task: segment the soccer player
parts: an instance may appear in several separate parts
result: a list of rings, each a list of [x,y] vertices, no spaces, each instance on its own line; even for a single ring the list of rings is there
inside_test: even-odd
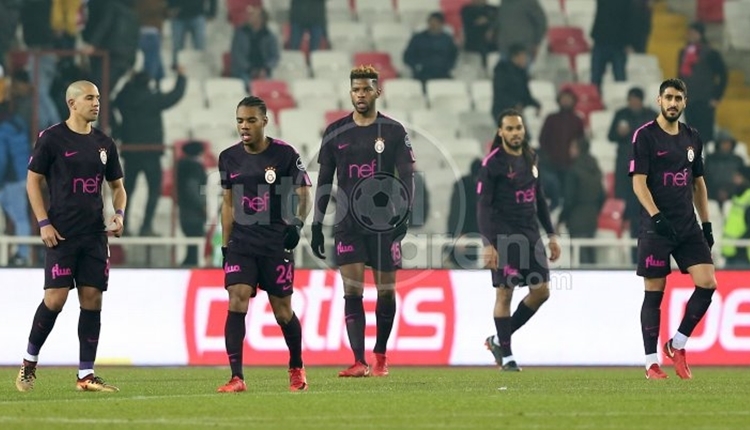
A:
[[[660,326],[660,306],[666,285],[666,278],[670,271],[670,255],[674,257],[682,273],[689,273],[696,288],[687,303],[685,313],[676,333],[664,346],[664,352],[673,362],[677,375],[683,379],[690,379],[692,375],[686,360],[685,347],[687,340],[708,309],[717,284],[710,249],[714,243],[708,209],[706,185],[703,176],[704,170],[701,138],[694,129],[678,122],[687,104],[687,91],[684,82],[678,79],[669,79],[661,83],[657,100],[660,106],[660,113],[656,119],[641,126],[634,134],[630,171],[633,189],[642,207],[637,255],[637,274],[644,278],[645,293],[641,311],[641,323],[646,359],[646,379],[666,379],[667,377],[658,364],[657,345]],[[695,209],[702,222],[702,228],[696,222]]]
[[[123,233],[123,219],[127,200],[123,182],[123,175],[116,146],[113,140],[91,124],[99,118],[100,96],[97,86],[87,81],[76,81],[67,88],[66,99],[70,114],[67,120],[52,126],[40,133],[28,165],[27,190],[30,203],[40,229],[40,236],[46,247],[44,298],[35,313],[23,363],[15,382],[18,391],[33,390],[39,353],[65,304],[70,290],[76,287],[80,306],[78,332],[80,347],[80,359],[76,388],[80,391],[94,391],[113,392],[119,390],[95,375],[94,366],[99,338],[103,292],[107,290],[109,274],[109,251],[103,213],[102,184],[106,180],[112,192],[112,202],[115,212],[107,228],[117,237]],[[45,181],[49,190],[49,211],[45,207],[42,189]]]
[[[520,371],[511,350],[511,335],[528,321],[549,297],[549,271],[544,245],[540,237],[538,219],[549,238],[549,260],[555,261],[560,257],[561,251],[555,234],[539,176],[537,155],[528,145],[525,128],[520,112],[511,109],[500,112],[498,120],[499,128],[490,152],[483,161],[477,186],[478,202],[477,211],[478,225],[485,242],[484,256],[486,268],[491,269],[492,283],[496,290],[496,297],[493,315],[497,334],[486,338],[485,345],[492,354],[497,364],[505,371]],[[529,286],[529,292],[511,316],[510,308],[514,287]]]
[[[308,389],[302,358],[301,324],[291,306],[294,276],[294,262],[292,250],[297,246],[304,220],[308,211],[310,181],[301,158],[294,148],[284,142],[264,135],[268,121],[266,104],[261,98],[250,96],[241,100],[236,109],[236,122],[241,141],[221,152],[219,159],[223,197],[221,213],[225,284],[229,297],[229,306],[225,327],[225,343],[231,371],[231,379],[219,388],[217,392],[241,392],[247,389],[243,373],[243,348],[246,330],[245,320],[250,298],[255,297],[258,288],[265,290],[277,322],[281,328],[290,353],[289,367],[290,391],[303,391]]]
[[[401,262],[400,240],[405,236],[414,188],[414,155],[405,129],[400,123],[379,113],[375,105],[381,93],[377,70],[370,66],[360,66],[350,70],[351,98],[354,109],[352,113],[330,124],[325,131],[318,159],[320,166],[311,241],[312,252],[319,258],[325,259],[322,223],[329,200],[334,172],[337,176],[336,221],[334,228],[335,257],[344,285],[346,327],[355,362],[352,366],[338,373],[340,377],[387,376],[389,372],[386,354],[386,346],[396,316],[396,271]],[[365,314],[363,304],[364,276],[365,264],[372,268],[377,291],[375,361],[372,371],[365,358]],[[374,220],[368,217],[370,210],[360,196],[377,182],[388,183],[393,218]],[[394,203],[396,197],[406,195],[406,203],[400,206]]]

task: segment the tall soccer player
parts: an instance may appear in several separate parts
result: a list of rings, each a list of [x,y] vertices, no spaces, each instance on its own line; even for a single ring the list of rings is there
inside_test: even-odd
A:
[[[127,199],[123,184],[123,175],[116,146],[113,139],[91,125],[99,116],[100,96],[97,86],[87,81],[78,81],[71,84],[66,90],[66,103],[69,109],[68,119],[41,132],[28,165],[27,190],[30,203],[40,229],[40,236],[46,247],[44,298],[35,312],[26,352],[15,385],[19,391],[33,390],[40,351],[66,302],[70,290],[76,287],[80,306],[78,330],[80,358],[76,389],[80,391],[119,391],[116,387],[106,383],[93,372],[99,338],[103,291],[107,291],[109,274],[109,251],[103,213],[102,184],[106,180],[112,192],[112,203],[115,210],[109,228],[116,237],[122,235],[124,214]],[[49,191],[49,210],[46,209],[42,190],[45,180]]]
[[[396,271],[401,262],[400,242],[406,233],[414,186],[414,155],[405,129],[400,123],[379,113],[375,106],[381,92],[377,71],[370,66],[358,66],[350,72],[351,98],[354,109],[352,113],[330,124],[325,131],[318,159],[320,165],[311,243],[313,253],[320,258],[325,259],[322,223],[330,197],[331,184],[336,173],[338,182],[336,221],[334,228],[335,257],[344,285],[346,327],[355,362],[352,366],[338,373],[340,377],[387,376],[389,371],[386,354],[386,345],[392,329],[396,312]],[[363,305],[364,273],[366,264],[372,268],[377,290],[376,315],[377,334],[374,349],[375,362],[371,370],[365,356],[365,314]],[[366,197],[383,185],[390,195],[390,215],[377,220]],[[395,203],[401,195],[402,204]]]
[[[561,250],[556,238],[540,179],[537,164],[537,156],[527,143],[525,127],[520,112],[511,109],[500,112],[498,120],[499,128],[490,152],[482,162],[477,187],[478,200],[477,215],[480,232],[486,242],[484,252],[486,268],[491,269],[492,283],[496,293],[493,315],[497,334],[486,338],[485,345],[493,355],[496,362],[504,371],[520,371],[511,349],[511,335],[528,321],[549,297],[549,271],[545,249],[539,231],[539,221],[549,237],[550,261],[556,261],[560,256]],[[528,285],[529,291],[511,316],[510,309],[514,288]]]
[[[641,311],[641,323],[646,359],[646,379],[664,379],[668,377],[658,365],[657,346],[660,324],[660,306],[666,285],[666,278],[670,271],[670,255],[674,257],[682,273],[689,273],[696,288],[687,303],[685,313],[676,333],[664,346],[664,352],[673,362],[677,375],[683,379],[690,379],[692,375],[686,360],[685,347],[687,340],[708,309],[717,285],[711,253],[714,242],[709,215],[703,163],[703,144],[696,130],[677,122],[688,103],[685,83],[678,79],[669,79],[661,83],[657,100],[660,106],[660,116],[637,129],[633,137],[633,154],[630,167],[634,191],[642,207],[638,245],[637,274],[644,278],[645,293]],[[696,220],[695,209],[702,222],[702,229]]]
[[[219,388],[218,392],[241,392],[247,389],[243,373],[243,349],[246,330],[245,320],[250,298],[255,297],[258,288],[265,290],[277,322],[281,329],[290,352],[289,371],[290,391],[303,391],[308,389],[302,358],[301,325],[291,306],[294,277],[294,257],[292,251],[298,244],[303,221],[308,213],[310,181],[301,158],[295,149],[282,141],[264,135],[268,121],[266,104],[262,99],[252,96],[241,100],[236,109],[236,124],[241,141],[221,152],[219,158],[223,199],[221,214],[225,283],[229,298],[229,307],[225,327],[225,343],[231,371],[231,379]]]

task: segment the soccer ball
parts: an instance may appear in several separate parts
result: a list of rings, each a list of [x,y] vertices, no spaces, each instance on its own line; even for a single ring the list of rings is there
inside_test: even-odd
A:
[[[363,227],[372,232],[384,232],[392,230],[394,226],[402,222],[408,211],[408,192],[404,183],[393,175],[387,173],[379,172],[372,176],[362,179],[355,185],[350,198],[350,210],[355,220]]]

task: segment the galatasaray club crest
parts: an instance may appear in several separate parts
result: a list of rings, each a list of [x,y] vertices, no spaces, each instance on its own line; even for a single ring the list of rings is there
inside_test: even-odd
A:
[[[693,162],[695,155],[694,150],[692,146],[691,146],[687,148],[687,158],[689,162]]]
[[[538,178],[538,170],[536,165],[533,165],[531,171],[532,174],[534,178]]]
[[[273,167],[267,167],[265,173],[264,177],[266,182],[269,184],[273,184],[276,180],[276,175],[275,168]]]
[[[100,148],[99,151],[99,156],[102,163],[102,164],[106,165],[108,159],[107,157],[107,153],[105,148]]]
[[[379,137],[375,140],[375,142],[374,147],[375,151],[379,154],[383,153],[385,149],[385,142],[383,138]]]

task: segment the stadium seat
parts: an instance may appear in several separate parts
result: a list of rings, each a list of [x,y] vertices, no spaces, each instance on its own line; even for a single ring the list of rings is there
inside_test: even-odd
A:
[[[576,83],[569,83],[564,85],[563,85],[561,89],[567,89],[575,93],[578,99],[576,110],[580,112],[588,118],[588,116],[591,112],[604,109],[604,105],[602,103],[596,86],[592,84]]]
[[[238,78],[224,77],[216,77],[212,78],[209,78],[204,81],[204,87],[209,108],[213,105],[222,105],[228,100],[239,99],[247,95],[247,90],[242,80]]]
[[[292,97],[289,91],[287,82],[282,80],[266,79],[259,80],[253,80],[251,83],[251,94],[264,99],[276,98],[285,96]]]
[[[423,95],[422,86],[420,81],[413,79],[392,79],[384,82],[382,97],[385,101],[386,106],[390,109],[402,109],[406,110],[419,109],[424,109],[426,106],[426,101]]]
[[[329,79],[334,80],[346,78],[343,76],[348,76],[352,64],[351,55],[346,52],[329,50],[329,51],[316,50],[310,54],[310,66],[314,77],[320,79]]]
[[[428,17],[430,13],[440,10],[440,0],[426,0],[414,1],[402,0],[398,2],[398,13],[400,21],[411,28],[416,28],[425,25]]]
[[[325,111],[325,122],[326,126],[352,113],[352,110],[347,110],[340,109],[336,110]]]
[[[183,109],[187,110],[194,109],[201,109],[205,108],[206,104],[202,80],[188,78],[186,81],[186,88],[183,97],[170,109]],[[161,80],[161,89],[166,92],[171,91],[174,87],[176,83],[176,77],[168,76]]]
[[[533,79],[529,81],[529,88],[531,93],[534,98],[538,100],[543,104],[556,103],[557,93],[554,83],[550,81],[546,80]]]
[[[630,89],[639,85],[634,84],[632,81],[623,81],[619,82],[605,81],[602,84],[602,101],[607,108],[608,109],[613,111],[627,106],[627,95]]]
[[[452,103],[455,103],[454,109],[458,111],[471,109],[471,102],[467,86],[465,82],[451,79],[435,79],[427,81],[426,87],[428,100],[432,109],[439,108],[450,109]]]
[[[625,201],[621,199],[611,198],[606,199],[598,218],[598,228],[602,230],[607,230],[614,231],[618,238],[622,236],[624,222],[623,218],[625,206]]]
[[[292,50],[283,50],[281,53],[279,64],[273,71],[273,77],[276,79],[291,81],[295,79],[307,79],[310,75],[306,58],[304,52]]]
[[[615,184],[615,176],[614,172],[608,172],[603,175],[605,190],[607,198],[614,198]]]
[[[469,90],[473,101],[474,110],[480,113],[485,114],[489,117],[491,112],[493,100],[493,89],[491,80],[476,80],[470,84]]]
[[[445,145],[452,145],[458,133],[459,125],[457,116],[453,110],[438,110],[434,109],[430,110],[425,109],[423,110],[415,110],[411,112],[412,118],[412,123],[419,134],[428,135],[431,139],[435,139]]]
[[[604,110],[592,112],[589,118],[589,126],[593,139],[607,139],[612,120],[614,116],[614,111],[610,110]]]
[[[356,0],[355,4],[356,14],[359,22],[371,24],[378,22],[393,22],[396,18],[396,14],[393,5],[390,1],[380,0]]]
[[[339,98],[332,80],[316,78],[317,79],[304,79],[296,80],[291,83],[291,88],[298,107],[303,108],[315,108],[321,110],[330,110],[339,108]]]
[[[372,41],[368,30],[368,26],[362,23],[352,22],[330,22],[328,26],[328,36],[331,48],[341,52],[345,52],[350,54],[359,51],[372,49]]]
[[[365,65],[371,65],[378,71],[380,80],[380,82],[398,77],[398,73],[391,61],[391,57],[388,52],[370,51],[368,52],[355,52],[353,61],[354,66]]]
[[[585,37],[582,29],[577,27],[550,27],[547,34],[548,45],[548,49],[550,53],[564,54],[568,56],[572,70],[576,69],[575,55],[589,51],[590,47]]]
[[[343,22],[352,21],[353,17],[354,17],[352,8],[349,0],[330,0],[325,2],[326,6],[326,15],[329,25],[334,22]]]
[[[466,5],[470,3],[470,0],[440,0],[440,8],[443,13],[447,15],[451,13],[460,13],[461,9]]]

